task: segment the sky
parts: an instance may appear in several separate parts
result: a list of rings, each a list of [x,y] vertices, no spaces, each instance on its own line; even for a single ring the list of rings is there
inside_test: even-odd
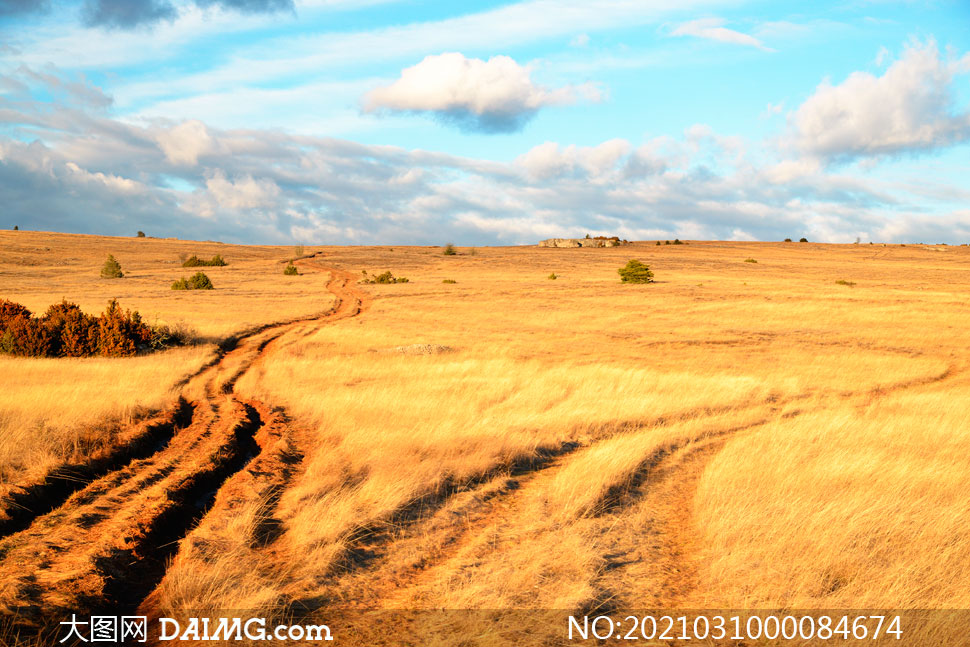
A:
[[[697,239],[960,243],[970,241],[970,3],[963,0],[819,0],[811,3],[774,0],[551,0],[436,2],[400,0],[0,0],[0,228],[187,238],[247,243],[528,245],[544,238],[610,234],[632,240]]]

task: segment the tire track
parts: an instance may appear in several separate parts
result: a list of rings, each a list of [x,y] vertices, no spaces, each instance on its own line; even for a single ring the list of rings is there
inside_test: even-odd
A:
[[[52,493],[44,500],[48,509],[20,521],[25,527],[0,541],[0,624],[19,634],[41,634],[72,613],[88,614],[104,608],[119,612],[134,609],[164,575],[166,561],[190,527],[200,520],[225,486],[240,482],[232,477],[241,473],[277,489],[284,486],[288,472],[301,456],[293,446],[280,412],[262,403],[237,397],[233,391],[236,381],[265,356],[274,341],[297,329],[357,315],[368,302],[366,295],[354,288],[351,274],[321,266],[308,259],[299,263],[331,274],[327,287],[336,299],[330,310],[320,315],[259,327],[227,341],[212,362],[179,383],[185,393],[199,394],[189,405],[180,400],[169,416],[190,408],[191,417],[181,429],[172,424],[172,433],[125,464],[106,464],[104,474],[62,496]],[[260,532],[267,542],[274,534],[270,515]],[[280,461],[290,467],[278,470]]]

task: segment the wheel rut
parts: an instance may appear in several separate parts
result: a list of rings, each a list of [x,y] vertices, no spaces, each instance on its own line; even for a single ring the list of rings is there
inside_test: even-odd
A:
[[[116,615],[137,610],[157,586],[184,537],[224,502],[257,493],[270,506],[303,457],[281,409],[240,397],[233,391],[236,381],[272,351],[274,341],[290,333],[358,314],[370,300],[356,288],[349,273],[319,265],[310,258],[298,262],[312,270],[330,272],[327,288],[335,297],[334,305],[325,313],[252,329],[224,343],[213,361],[178,384],[182,394],[176,404],[126,436],[135,439],[95,462],[73,469],[73,479],[52,479],[23,494],[0,525],[6,536],[0,539],[0,623],[5,635],[41,636],[73,613],[83,615],[104,611]],[[270,510],[257,529],[255,543],[270,544],[279,530]],[[258,486],[239,488],[248,479]]]

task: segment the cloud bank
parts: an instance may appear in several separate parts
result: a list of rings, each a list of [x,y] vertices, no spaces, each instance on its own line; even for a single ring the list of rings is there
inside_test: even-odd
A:
[[[364,97],[364,110],[368,112],[392,111],[429,114],[463,129],[494,133],[518,131],[541,107],[573,103],[580,97],[599,100],[599,92],[591,85],[565,87],[551,90],[537,85],[530,79],[530,69],[505,56],[496,56],[486,60],[467,58],[458,52],[427,56],[419,63],[403,70],[400,78],[390,85],[372,90]]]

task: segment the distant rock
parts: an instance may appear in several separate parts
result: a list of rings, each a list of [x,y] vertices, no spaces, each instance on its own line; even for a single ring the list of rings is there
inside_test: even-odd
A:
[[[613,247],[625,244],[629,244],[629,241],[621,240],[617,237],[605,237],[601,236],[592,238],[555,238],[543,240],[538,243],[539,247],[571,248],[582,247],[591,247],[595,248],[606,247]]]

